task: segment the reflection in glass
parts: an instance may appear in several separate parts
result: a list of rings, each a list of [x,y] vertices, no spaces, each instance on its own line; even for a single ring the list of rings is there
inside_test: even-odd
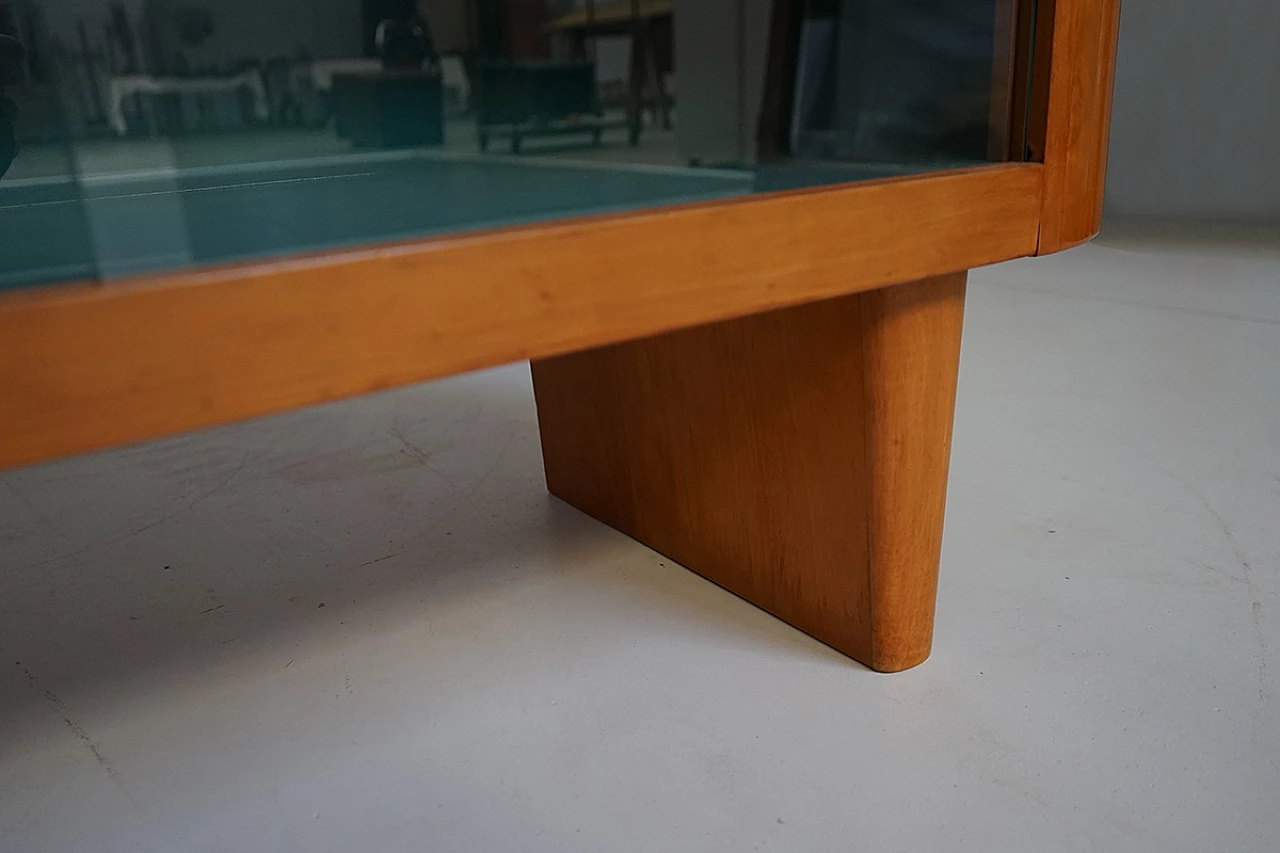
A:
[[[37,0],[0,0],[0,288],[86,277],[109,277],[546,219],[742,195],[764,190],[912,173],[1010,159],[1015,45],[1028,42],[1028,0]]]

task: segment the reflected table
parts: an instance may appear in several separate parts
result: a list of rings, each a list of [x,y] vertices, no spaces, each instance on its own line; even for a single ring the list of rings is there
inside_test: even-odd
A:
[[[109,126],[117,135],[124,136],[129,130],[123,107],[125,100],[136,95],[191,95],[232,92],[244,89],[249,92],[255,117],[261,122],[265,122],[271,117],[266,88],[261,75],[255,68],[238,74],[229,76],[187,77],[155,77],[141,74],[115,76],[110,79],[105,107]]]

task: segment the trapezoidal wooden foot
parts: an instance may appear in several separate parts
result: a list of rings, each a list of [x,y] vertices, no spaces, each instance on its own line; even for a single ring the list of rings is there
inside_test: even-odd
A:
[[[966,276],[958,273],[533,362],[533,374],[548,487],[552,493],[878,671],[899,671],[924,661],[931,645]]]

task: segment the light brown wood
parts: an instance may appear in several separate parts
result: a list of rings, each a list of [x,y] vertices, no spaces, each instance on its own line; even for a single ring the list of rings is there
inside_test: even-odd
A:
[[[1119,0],[1043,0],[1039,14],[1042,24],[1052,19],[1052,52],[1048,82],[1048,97],[1044,147],[1045,189],[1038,254],[1048,254],[1085,242],[1098,234],[1101,224],[1120,5]]]
[[[533,370],[548,487],[558,496],[879,671],[898,671],[924,661],[930,650],[966,274],[960,273],[533,362]]]
[[[872,666],[883,671],[903,670],[925,659],[930,652],[947,484],[966,277],[957,276],[878,290],[861,295],[864,356],[864,389],[869,558],[873,633]]]
[[[0,294],[0,467],[27,463],[293,408],[524,358],[541,357],[1028,255],[1035,252],[1042,172],[1038,165],[1012,164],[938,175],[892,180],[411,243],[295,260],[139,279],[105,286],[66,286]]]

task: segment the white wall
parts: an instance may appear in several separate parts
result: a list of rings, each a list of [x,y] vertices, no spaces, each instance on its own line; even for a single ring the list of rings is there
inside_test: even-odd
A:
[[[73,28],[77,20],[84,19],[92,33],[100,29],[100,24],[106,21],[110,13],[110,3],[105,0],[37,0],[35,5],[45,22],[51,29],[69,26]],[[118,0],[128,11],[136,24],[139,19],[140,12],[147,0]]]
[[[200,4],[214,13],[216,32],[199,51],[201,61],[224,63],[247,57],[267,58],[278,55],[291,56],[302,46],[316,58],[336,58],[362,55],[362,21],[360,0],[200,0]],[[467,28],[467,0],[427,0],[420,4],[431,25],[439,50],[464,50]],[[189,5],[193,0],[161,0],[170,5]]]
[[[200,5],[212,12],[215,29],[210,38],[198,48],[185,51],[193,64],[228,64],[247,58],[267,59],[275,56],[291,56],[303,47],[315,58],[334,58],[361,55],[362,24],[359,0],[201,0]],[[190,0],[163,0],[152,4],[157,10],[190,5]]]
[[[1124,0],[1123,6],[1106,201],[1108,214],[1232,220],[1280,220],[1280,3],[1275,0]]]
[[[77,31],[76,26],[79,21],[84,20],[88,37],[95,42],[102,38],[103,28],[109,18],[110,12],[109,3],[104,0],[38,0],[33,5],[45,32],[55,37],[66,46],[78,50]],[[118,0],[125,7],[136,31],[142,20],[142,10],[147,0]]]
[[[143,10],[148,6],[162,19],[167,11],[184,6],[200,6],[212,12],[215,29],[208,41],[196,49],[186,51],[193,64],[232,64],[243,58],[266,58],[293,54],[303,45],[316,57],[338,57],[359,55],[361,43],[360,0],[149,0],[123,0],[135,28],[143,32]],[[97,43],[109,14],[109,3],[105,0],[40,0],[39,7],[48,30],[67,45],[75,45],[77,21],[84,19],[90,38]]]
[[[756,136],[765,75],[771,6],[768,0],[678,0],[675,19],[675,63],[680,110],[677,122],[677,142],[680,159],[707,163],[748,162],[755,160]],[[742,44],[736,39],[738,15],[743,15]]]

